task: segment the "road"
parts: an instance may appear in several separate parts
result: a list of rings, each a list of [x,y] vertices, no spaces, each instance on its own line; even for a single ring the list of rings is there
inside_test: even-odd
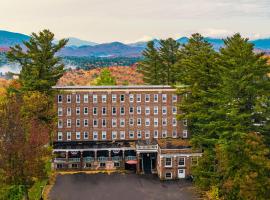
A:
[[[49,196],[51,200],[194,200],[198,198],[190,182],[184,180],[176,181],[160,181],[155,175],[151,175],[121,174],[115,173],[110,175],[101,173],[97,174],[88,174],[81,173],[77,174],[58,175],[54,186],[51,191]]]

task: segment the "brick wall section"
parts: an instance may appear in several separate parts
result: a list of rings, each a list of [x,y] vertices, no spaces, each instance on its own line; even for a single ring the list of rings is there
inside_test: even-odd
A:
[[[175,93],[175,90],[170,89],[170,90],[153,89],[148,91],[146,90],[131,90],[125,89],[121,90],[106,90],[108,91],[100,90],[82,90],[59,91],[59,94],[62,95],[63,103],[58,103],[56,98],[57,107],[61,107],[63,110],[63,115],[57,118],[63,121],[63,128],[58,128],[58,132],[62,132],[63,136],[62,141],[67,141],[67,132],[71,132],[71,141],[89,141],[93,140],[93,131],[98,131],[98,140],[102,140],[101,135],[102,130],[107,132],[107,140],[112,140],[111,135],[112,131],[117,131],[117,141],[120,137],[120,131],[125,131],[125,140],[137,140],[137,130],[142,130],[142,139],[145,139],[145,131],[150,130],[150,138],[154,138],[154,130],[158,130],[159,136],[160,139],[162,136],[162,130],[167,130],[167,136],[171,138],[174,129],[177,133],[177,137],[183,137],[183,131],[184,127],[182,121],[178,121],[176,128],[172,123],[172,119],[177,117],[172,112],[172,107],[177,105],[180,100],[180,97],[177,98],[177,102],[172,102],[172,97]],[[117,94],[117,103],[112,103],[112,94]],[[167,115],[162,115],[162,106],[167,106]],[[117,119],[117,127],[112,127],[112,120],[113,118]],[[67,119],[71,119],[72,123],[71,128],[67,128]],[[134,94],[134,100],[132,104],[129,100],[129,94]],[[149,106],[150,108],[150,115],[145,115],[145,108]],[[93,107],[98,107],[98,115],[93,115]],[[145,127],[145,119],[150,118],[150,126]],[[167,118],[167,126],[162,126],[162,118]],[[98,119],[98,127],[93,127],[93,119]],[[125,127],[120,127],[120,119],[125,119]],[[83,132],[88,132],[89,139],[85,140],[83,137]],[[98,103],[93,103],[93,95],[97,95],[98,99]],[[106,103],[102,103],[102,95],[107,95],[107,99]],[[125,94],[125,102],[120,102],[120,95]],[[162,101],[162,94],[167,94],[167,102]],[[125,115],[120,114],[120,107],[125,107]],[[88,95],[88,103],[84,103],[83,98],[85,94]],[[146,93],[150,95],[150,102],[145,102]],[[137,102],[136,94],[141,94],[141,102]],[[66,103],[67,95],[71,95],[71,103]],[[154,107],[158,105],[158,115],[154,115]],[[67,107],[71,107],[71,116],[67,116]],[[106,115],[102,115],[102,107],[106,107],[107,112]],[[137,126],[137,118],[141,118],[142,122],[141,126]],[[158,127],[154,127],[154,118],[158,118]],[[76,140],[76,132],[80,132],[81,135],[80,140]],[[134,114],[129,114],[129,107],[134,107]],[[129,119],[134,118],[134,126],[129,125]],[[134,131],[134,138],[129,138],[129,131]],[[80,94],[80,103],[76,103],[76,95]],[[158,102],[154,102],[154,94],[158,94]],[[137,114],[137,106],[141,106],[141,114]],[[84,116],[84,107],[88,107],[88,114]],[[116,107],[116,115],[112,115],[112,107]],[[80,127],[76,127],[76,119],[80,119]],[[84,119],[88,119],[88,127],[84,127]],[[102,119],[106,119],[106,127],[102,127]],[[76,108],[80,107],[80,115],[76,115]],[[58,141],[56,133],[53,140]]]

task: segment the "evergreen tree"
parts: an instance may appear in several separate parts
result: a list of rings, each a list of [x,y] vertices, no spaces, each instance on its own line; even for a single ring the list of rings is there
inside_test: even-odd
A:
[[[160,58],[162,65],[162,71],[161,76],[165,76],[165,81],[161,84],[165,84],[169,85],[177,83],[176,82],[176,74],[177,72],[175,68],[175,65],[179,58],[179,50],[180,44],[175,40],[171,38],[169,38],[165,40],[160,40],[160,45],[159,52]]]
[[[43,30],[37,34],[33,32],[29,41],[24,43],[26,50],[25,50],[19,45],[13,46],[7,54],[8,60],[17,62],[21,65],[22,69],[20,73],[19,79],[21,83],[23,90],[30,91],[39,91],[46,92],[51,90],[51,86],[55,85],[58,79],[63,75],[64,69],[64,65],[60,62],[60,58],[54,55],[58,52],[65,46],[68,40],[63,39],[54,44],[54,34],[48,30]]]
[[[162,76],[161,75],[161,63],[158,50],[155,48],[155,44],[154,41],[151,41],[147,43],[147,47],[146,48],[143,52],[142,54],[144,58],[144,60],[139,63],[139,71],[144,75],[144,79],[145,83],[155,85],[161,84],[164,77]]]

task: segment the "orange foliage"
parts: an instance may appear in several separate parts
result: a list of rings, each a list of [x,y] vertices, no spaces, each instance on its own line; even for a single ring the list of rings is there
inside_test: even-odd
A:
[[[95,69],[89,70],[88,71],[80,69],[81,70],[74,70],[66,72],[60,79],[57,84],[57,85],[61,86],[72,85],[89,85],[98,77],[100,73],[103,68],[99,68]],[[128,67],[130,66],[112,66],[107,68],[110,70],[112,76],[115,77],[117,85],[124,85],[128,83],[130,85],[140,85],[144,84],[143,80],[143,76],[141,73],[137,72],[137,70],[136,66]]]

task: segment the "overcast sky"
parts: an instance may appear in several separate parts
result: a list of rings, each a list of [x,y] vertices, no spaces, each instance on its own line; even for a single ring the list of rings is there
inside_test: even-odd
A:
[[[75,37],[95,42],[109,42],[113,41],[132,42],[143,40],[148,40],[154,38],[165,38],[169,37],[178,38],[182,36],[188,36],[192,33],[199,32],[205,36],[218,37],[223,37],[238,32],[252,39],[266,37],[270,37],[270,0],[0,0],[0,29],[29,34],[43,29],[48,28],[55,33],[57,38],[70,37]]]

